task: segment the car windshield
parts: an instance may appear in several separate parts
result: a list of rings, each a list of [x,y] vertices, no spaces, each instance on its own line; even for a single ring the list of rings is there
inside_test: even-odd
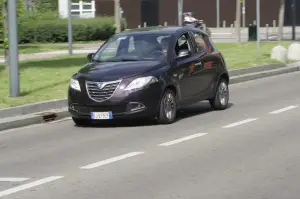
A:
[[[93,59],[94,61],[105,62],[112,62],[133,61],[151,61],[156,60],[165,59],[168,53],[169,44],[171,43],[171,34],[158,33],[156,34],[150,33],[152,34],[134,34],[123,36],[117,36],[110,38],[107,42],[95,55]]]

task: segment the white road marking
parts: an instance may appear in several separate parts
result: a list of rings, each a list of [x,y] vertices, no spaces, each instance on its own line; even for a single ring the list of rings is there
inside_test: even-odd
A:
[[[49,177],[39,180],[26,184],[12,188],[5,190],[0,192],[0,197],[2,197],[18,192],[37,186],[57,180],[63,178],[63,176],[53,176]]]
[[[289,106],[281,109],[270,112],[269,114],[278,114],[289,110],[299,107],[297,106],[296,106],[292,105],[294,106]]]
[[[245,120],[244,120],[236,122],[237,123],[233,123],[222,127],[223,128],[229,128],[244,124],[257,120],[259,118],[250,118]]]
[[[168,146],[176,144],[182,142],[192,139],[206,135],[208,134],[206,133],[200,133],[196,134],[188,136],[178,139],[168,142],[166,142],[158,145],[161,146]]]
[[[101,161],[95,163],[80,167],[80,169],[91,169],[105,165],[111,163],[122,160],[128,158],[139,155],[145,153],[143,152],[132,152],[130,153],[129,153],[115,157]]]
[[[28,178],[18,178],[4,177],[5,178],[0,177],[0,182],[20,182],[30,179]]]

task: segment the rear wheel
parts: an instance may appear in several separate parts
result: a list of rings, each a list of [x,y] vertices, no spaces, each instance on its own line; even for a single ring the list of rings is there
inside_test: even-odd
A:
[[[220,79],[220,80],[218,84],[214,98],[209,100],[211,107],[216,110],[223,110],[227,108],[228,107],[229,97],[229,92],[228,83],[225,78]]]
[[[172,90],[168,89],[169,90],[166,90],[161,100],[160,105],[158,116],[158,118],[157,119],[160,124],[169,124],[174,122],[176,118],[177,105],[176,100],[176,96],[174,92]]]
[[[72,117],[72,119],[77,126],[86,126],[91,124],[91,121],[87,119],[83,119],[77,118]]]

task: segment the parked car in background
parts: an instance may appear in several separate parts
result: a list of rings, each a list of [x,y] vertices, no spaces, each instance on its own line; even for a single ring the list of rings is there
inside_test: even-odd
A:
[[[206,33],[193,27],[150,27],[126,31],[113,36],[102,45],[96,53],[88,55],[88,63],[72,76],[68,92],[68,106],[74,122],[78,125],[85,125],[98,120],[110,120],[126,118],[132,119],[141,118],[155,118],[159,123],[168,124],[173,123],[176,119],[176,111],[185,106],[205,100],[209,101],[212,109],[221,110],[228,108],[229,94],[229,77],[223,55],[215,47]]]

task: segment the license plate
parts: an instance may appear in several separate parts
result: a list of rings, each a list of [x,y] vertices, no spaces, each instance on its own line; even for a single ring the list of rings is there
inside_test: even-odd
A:
[[[112,113],[113,112],[91,112],[91,119],[96,120],[106,120],[111,119],[113,118]]]

